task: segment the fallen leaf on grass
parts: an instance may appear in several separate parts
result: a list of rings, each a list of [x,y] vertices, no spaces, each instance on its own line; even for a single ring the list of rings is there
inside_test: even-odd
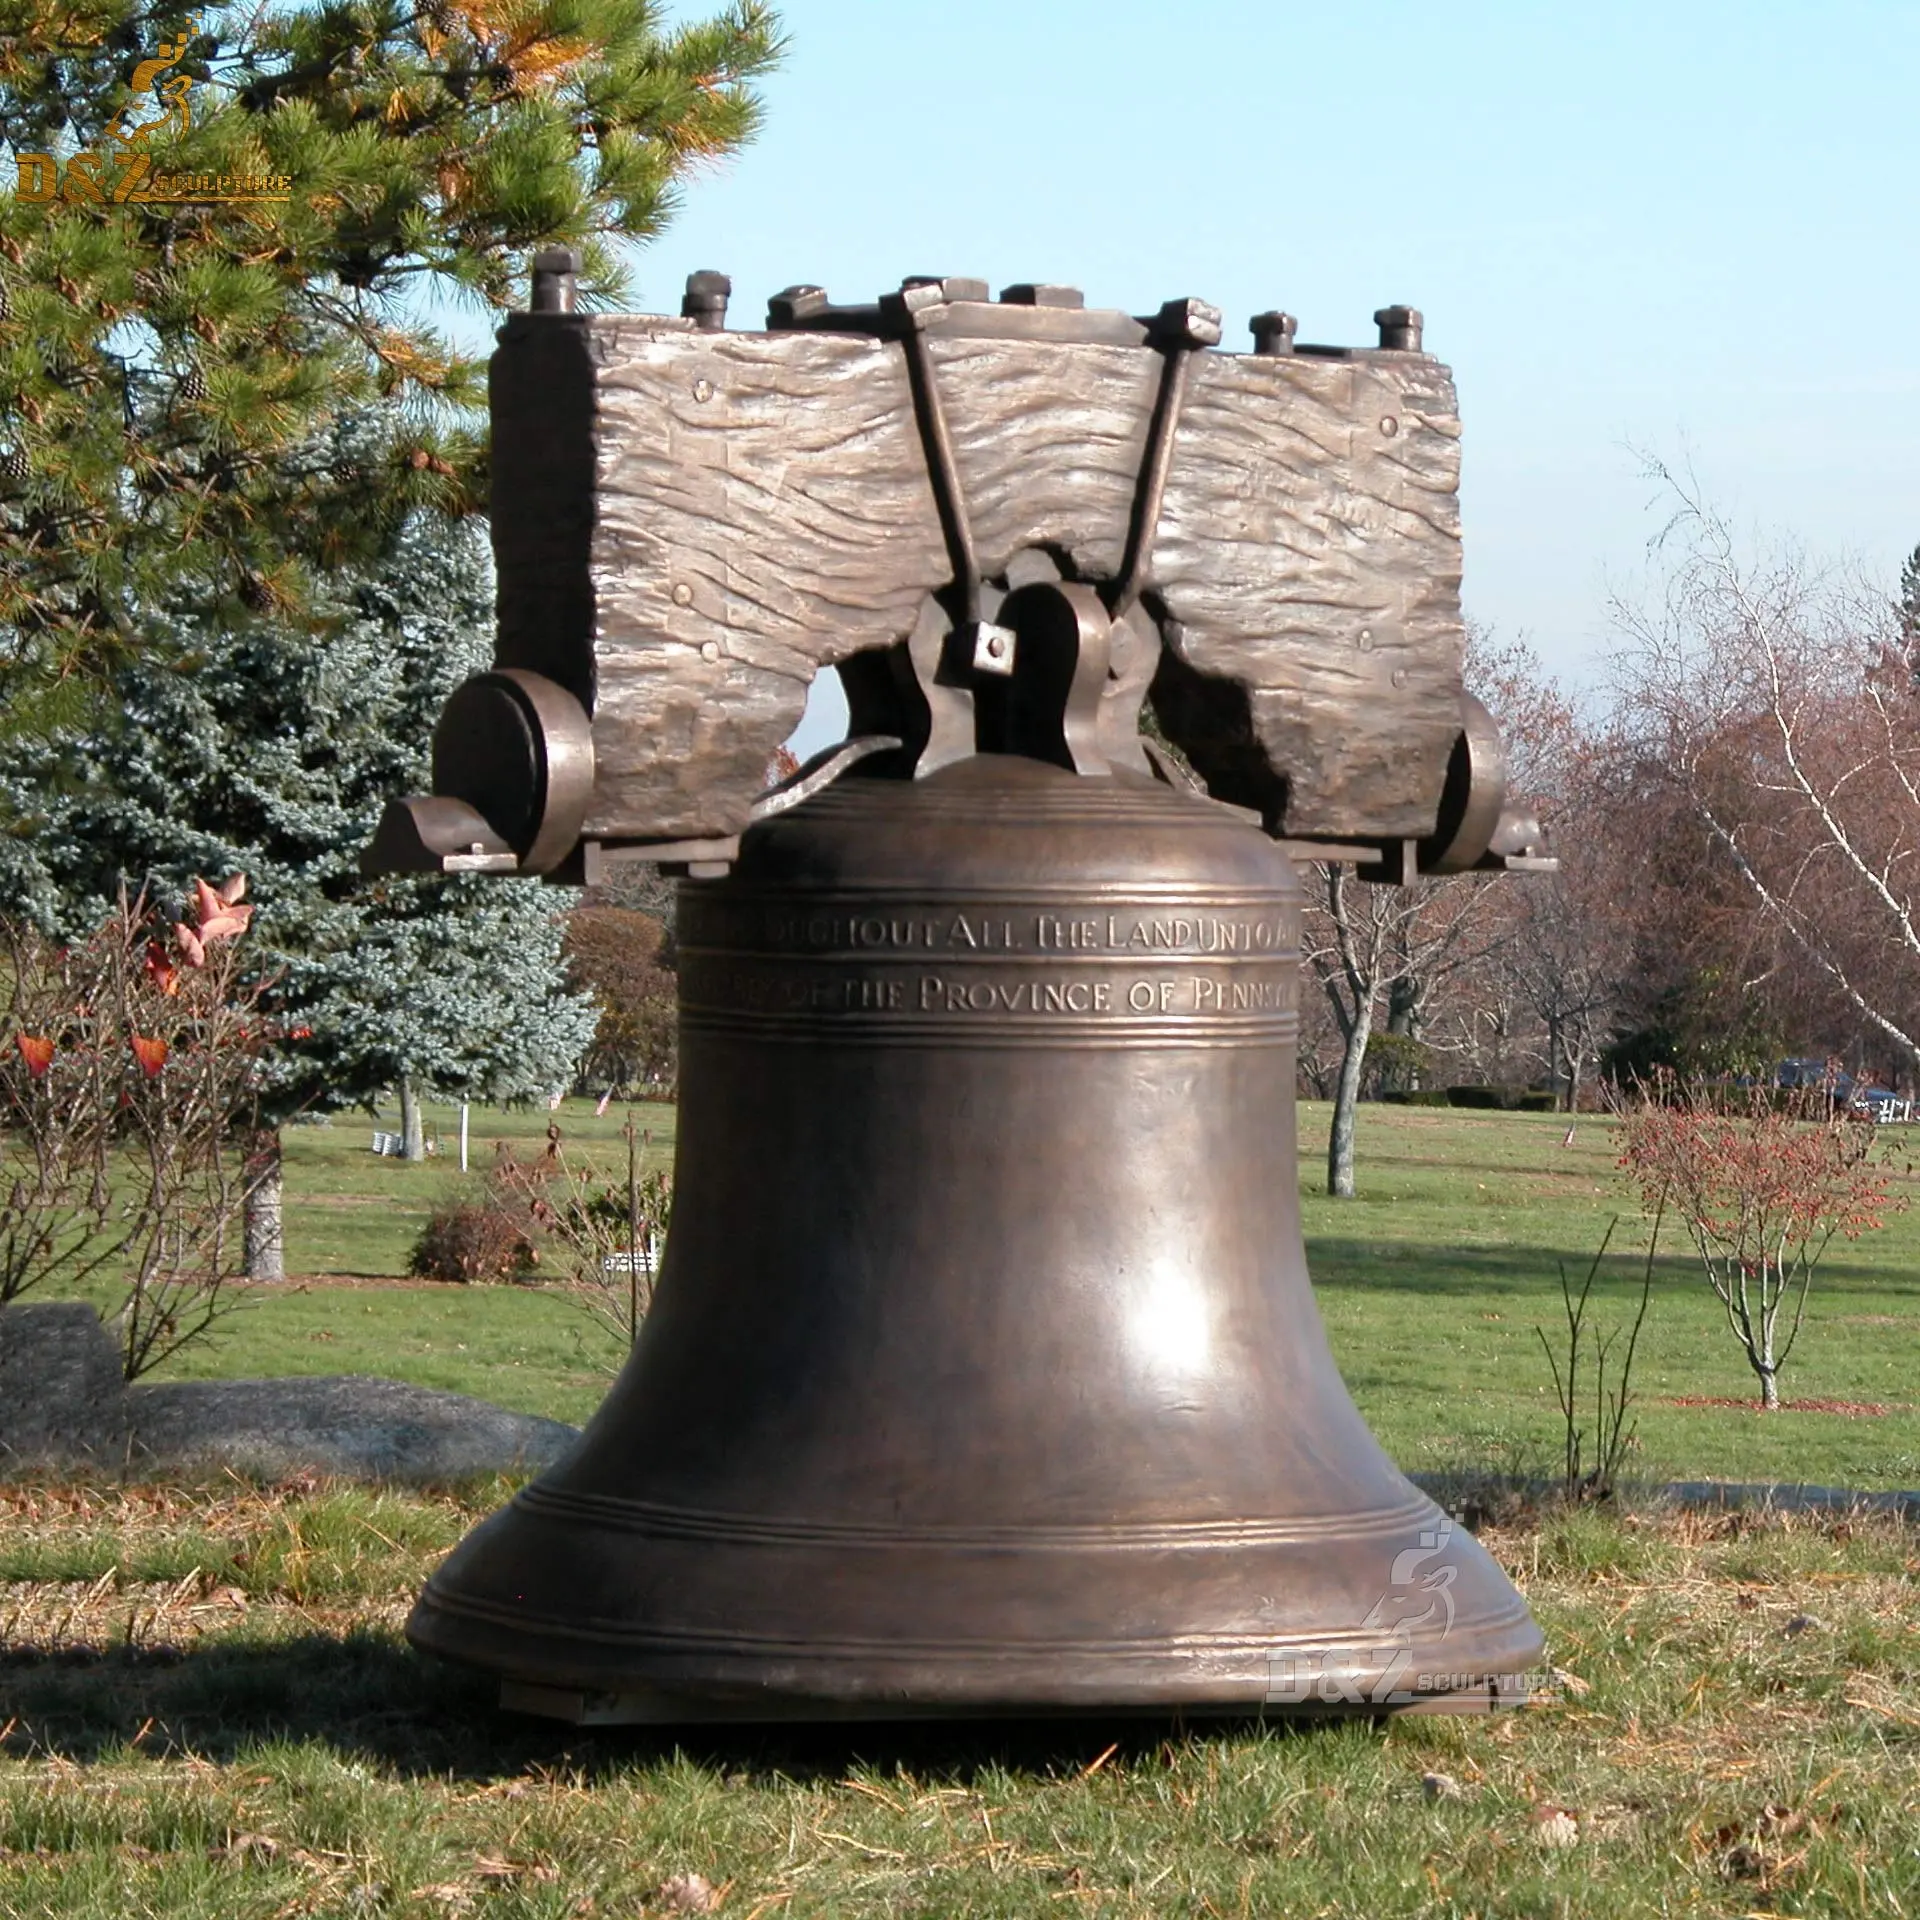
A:
[[[1625,1804],[1589,1809],[1580,1816],[1579,1823],[1583,1838],[1608,1840],[1617,1839],[1631,1832],[1644,1815],[1645,1808]]]
[[[1576,1845],[1581,1835],[1577,1816],[1568,1810],[1548,1803],[1540,1803],[1531,1810],[1534,1839],[1542,1845],[1561,1849]]]
[[[229,1837],[225,1845],[211,1850],[211,1857],[222,1860],[245,1861],[249,1859],[270,1860],[279,1854],[282,1844],[272,1837],[261,1833],[243,1832]]]
[[[412,1900],[424,1901],[458,1910],[466,1910],[473,1906],[475,1898],[473,1890],[461,1883],[447,1882],[423,1886],[411,1890],[407,1897]]]
[[[1592,1683],[1564,1668],[1556,1666],[1550,1670],[1555,1683],[1575,1698],[1584,1697],[1592,1691]]]
[[[696,1873],[681,1873],[672,1876],[661,1885],[656,1896],[669,1910],[677,1912],[704,1913],[716,1910],[720,1903],[721,1895],[703,1875]]]
[[[1423,1775],[1421,1784],[1424,1796],[1428,1801],[1455,1800],[1464,1798],[1464,1791],[1459,1782],[1450,1775],[1439,1772],[1428,1772]]]
[[[520,1862],[487,1855],[477,1855],[474,1861],[474,1872],[484,1882],[509,1883],[523,1878],[542,1883],[550,1883],[558,1878],[558,1869],[549,1863]]]

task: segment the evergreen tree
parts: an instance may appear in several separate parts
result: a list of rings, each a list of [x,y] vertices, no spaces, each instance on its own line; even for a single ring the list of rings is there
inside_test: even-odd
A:
[[[1902,638],[1910,652],[1920,647],[1920,546],[1916,546],[1903,565],[1900,579],[1897,612]]]
[[[156,641],[143,613],[181,593],[216,624],[300,614],[335,567],[376,555],[415,508],[470,511],[484,496],[480,369],[419,318],[421,292],[510,305],[531,248],[556,241],[583,247],[589,299],[621,296],[620,243],[658,232],[685,171],[750,139],[759,113],[750,83],[779,57],[778,26],[761,0],[731,0],[714,18],[668,29],[659,0],[271,0],[254,7],[183,0],[9,0],[0,30],[0,125],[17,177],[0,182],[0,687],[11,726],[70,720],[116,657]],[[383,440],[349,465],[325,459],[328,425],[385,399]]]
[[[194,876],[248,875],[255,961],[279,976],[272,999],[294,1037],[277,1052],[267,1117],[371,1103],[387,1088],[400,1088],[410,1152],[419,1152],[418,1095],[500,1101],[564,1087],[595,1030],[595,1005],[566,987],[560,949],[570,891],[534,882],[475,876],[362,878],[356,863],[389,796],[425,787],[430,729],[446,694],[490,657],[492,576],[480,526],[422,514],[403,527],[383,563],[337,591],[331,618],[312,624],[188,625],[179,663],[140,653],[115,667],[112,722],[12,740],[0,756],[0,802],[20,823],[0,844],[0,890],[52,931],[79,931],[124,887],[176,898]]]

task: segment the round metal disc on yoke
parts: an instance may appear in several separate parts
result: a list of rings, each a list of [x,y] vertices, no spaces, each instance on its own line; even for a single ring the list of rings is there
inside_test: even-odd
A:
[[[1438,876],[1469,872],[1487,851],[1499,826],[1506,796],[1507,763],[1498,728],[1485,706],[1474,695],[1461,693],[1462,728],[1452,749],[1439,809],[1436,831],[1419,844],[1418,869],[1423,874]]]
[[[569,852],[577,840],[593,784],[591,721],[573,696],[547,677],[520,669],[503,669],[474,677],[455,690],[444,707],[431,742],[433,792],[468,803],[517,851],[523,871],[546,872]]]

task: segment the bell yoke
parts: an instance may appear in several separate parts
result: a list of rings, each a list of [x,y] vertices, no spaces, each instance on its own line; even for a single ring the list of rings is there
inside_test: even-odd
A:
[[[453,695],[434,740],[434,795],[390,804],[367,864],[598,879],[628,859],[679,871],[681,1074],[675,1217],[653,1308],[628,1364],[573,1455],[480,1526],[433,1576],[407,1628],[417,1646],[498,1675],[505,1704],[575,1720],[794,1719],[1087,1711],[1319,1712],[1482,1707],[1518,1696],[1542,1643],[1519,1595],[1482,1549],[1394,1468],[1353,1407],[1327,1346],[1304,1265],[1294,1170],[1300,859],[1352,861],[1368,879],[1541,865],[1535,824],[1506,810],[1498,734],[1460,684],[1456,421],[1449,374],[1422,351],[1418,313],[1383,309],[1377,349],[1303,347],[1289,315],[1260,315],[1253,355],[1221,354],[1214,310],[1181,300],[1146,318],[1087,310],[1073,289],[920,278],[867,307],[789,288],[760,334],[727,331],[725,279],[696,274],[679,319],[578,313],[570,254],[538,257],[532,313],[511,318],[494,361],[497,666]],[[760,774],[824,666],[846,687],[850,736],[767,793]]]

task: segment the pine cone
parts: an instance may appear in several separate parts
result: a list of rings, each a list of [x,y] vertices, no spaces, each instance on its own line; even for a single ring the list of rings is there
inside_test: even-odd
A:
[[[14,315],[14,309],[9,288],[5,280],[0,279],[0,322],[12,321]]]
[[[189,401],[202,401],[208,396],[209,388],[205,374],[198,362],[191,362],[180,379],[179,390],[182,398]]]
[[[0,452],[0,477],[10,481],[20,481],[30,477],[31,465],[25,450],[16,446]]]

